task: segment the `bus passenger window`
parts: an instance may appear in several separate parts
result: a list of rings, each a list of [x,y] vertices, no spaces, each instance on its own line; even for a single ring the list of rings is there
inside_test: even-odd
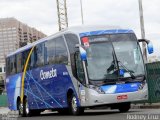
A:
[[[30,67],[31,69],[35,67],[35,54],[34,56],[35,52],[35,47],[31,55],[30,60]]]
[[[22,58],[23,58],[21,62],[22,63],[21,66],[22,71],[23,71],[26,64],[27,59],[30,51],[32,49],[29,49],[23,52],[22,53]],[[28,64],[27,66],[27,70],[29,68],[30,64]]]
[[[37,67],[39,67],[44,65],[44,43],[40,43],[42,44],[38,44],[36,47],[34,53],[35,51],[35,57],[38,59],[35,59],[36,68]]]
[[[68,55],[67,50],[63,37],[59,37],[57,38],[56,39],[56,49],[55,62],[58,64],[68,64]]]
[[[10,74],[15,74],[16,72],[16,67],[17,69],[16,64],[16,59],[15,55],[13,56],[12,56],[10,60],[10,64],[11,68],[10,69]]]
[[[55,63],[55,46],[56,42],[53,38],[53,40],[48,41],[45,43],[46,51],[47,51],[46,55],[47,57],[46,64],[49,64],[50,65]]]
[[[7,76],[10,75],[10,57],[6,58],[6,74]]]
[[[75,45],[79,43],[79,39],[77,35],[75,34],[68,33],[70,34],[66,34],[64,35],[67,43],[70,54],[70,58],[71,62],[70,60],[71,64],[72,72],[74,77],[76,77],[77,74],[76,71],[75,59],[74,55],[77,50],[78,52],[78,48],[74,47],[77,46]]]
[[[17,60],[16,58],[17,69],[17,73],[23,72],[22,71],[21,65],[22,61],[21,63],[22,59],[22,54],[20,53],[19,52],[16,56]]]

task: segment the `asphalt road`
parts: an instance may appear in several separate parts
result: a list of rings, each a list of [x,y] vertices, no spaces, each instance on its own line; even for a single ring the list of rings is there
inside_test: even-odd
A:
[[[125,113],[119,113],[119,111],[115,110],[86,110],[84,114],[85,115],[77,116],[65,115],[61,115],[55,112],[53,114],[52,112],[48,113],[43,113],[39,116],[29,117],[18,118],[18,120],[160,120],[160,109],[131,109],[129,112]]]

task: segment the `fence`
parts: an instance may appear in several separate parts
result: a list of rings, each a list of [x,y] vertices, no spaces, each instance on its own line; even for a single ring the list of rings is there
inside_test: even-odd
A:
[[[150,63],[146,64],[147,74],[147,78],[149,90],[149,101],[147,102],[153,103],[160,102],[160,62],[156,62],[154,63]]]
[[[8,106],[7,103],[7,96],[5,95],[0,95],[0,107],[7,107]]]

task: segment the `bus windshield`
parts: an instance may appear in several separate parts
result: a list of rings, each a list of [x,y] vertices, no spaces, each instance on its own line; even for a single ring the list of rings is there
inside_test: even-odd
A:
[[[136,76],[140,75],[144,75],[145,73],[144,69],[142,56],[139,45],[134,34],[114,34],[112,35],[107,35],[93,36],[89,37],[89,48],[88,46],[86,50],[87,52],[87,66],[88,76],[90,80],[97,80],[116,79],[120,77],[122,78],[131,77],[132,75]],[[120,70],[121,72],[123,69],[123,75],[120,74]]]

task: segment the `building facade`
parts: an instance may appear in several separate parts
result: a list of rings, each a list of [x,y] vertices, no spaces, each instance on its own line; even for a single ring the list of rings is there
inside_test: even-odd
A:
[[[0,21],[0,91],[1,89],[1,83],[3,83],[2,80],[4,80],[5,76],[5,59],[6,55],[25,45],[28,43],[30,43],[47,36],[45,34],[39,31],[34,28],[30,27],[27,25],[21,22],[14,18],[1,18]]]

